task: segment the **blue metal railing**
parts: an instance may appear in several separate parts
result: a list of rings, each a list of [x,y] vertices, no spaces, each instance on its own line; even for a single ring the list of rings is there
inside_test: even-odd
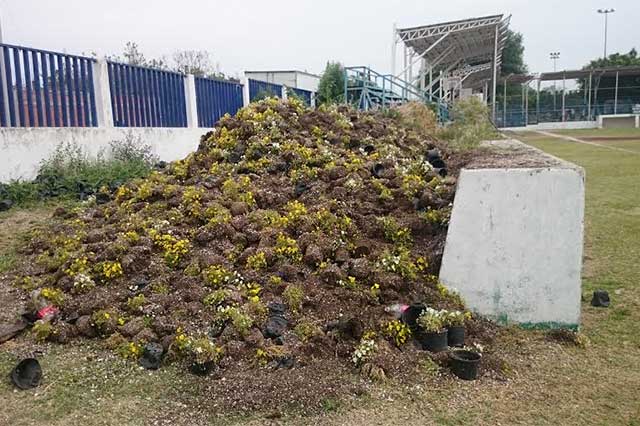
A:
[[[435,105],[440,121],[448,121],[448,107],[447,103],[406,81],[395,76],[387,74],[381,74],[365,66],[345,67],[345,77],[344,94],[345,102],[353,105],[360,109],[366,110],[379,107],[384,108],[412,100]]]
[[[237,82],[196,77],[195,79],[197,111],[198,115],[198,127],[213,127],[218,120],[226,113],[233,115],[243,106],[243,85]]]
[[[6,81],[0,83],[0,126],[5,127],[97,127],[96,103],[93,82],[93,59],[91,58],[5,44],[0,44],[0,52]]]
[[[184,75],[172,72],[124,64],[108,61],[108,70],[114,125],[118,127],[187,127],[186,103],[184,85]]]
[[[283,86],[278,84],[270,83],[257,80],[250,79],[248,80],[249,86],[249,97],[250,101],[260,98],[269,96],[282,97],[282,92]]]

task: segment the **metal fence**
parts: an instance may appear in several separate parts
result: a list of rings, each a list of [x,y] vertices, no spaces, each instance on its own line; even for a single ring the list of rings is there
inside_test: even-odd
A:
[[[283,86],[281,85],[250,79],[248,80],[249,88],[249,96],[250,102],[258,98],[273,96],[278,97],[282,97],[282,92]]]
[[[243,106],[243,85],[236,82],[196,77],[195,82],[198,123],[198,127],[213,127],[216,122],[226,113],[233,115]]]
[[[177,73],[148,68],[117,63],[109,61],[108,66],[109,81],[114,124],[117,127],[187,127],[187,118],[184,82],[184,75]]]
[[[291,91],[305,102],[306,105],[311,105],[312,101],[312,92],[307,90],[296,88],[290,88]]]
[[[93,72],[92,67],[94,60],[90,58],[4,44],[0,44],[0,66],[4,70],[0,84],[0,126],[5,127],[86,127],[97,126],[96,104],[93,82]]]

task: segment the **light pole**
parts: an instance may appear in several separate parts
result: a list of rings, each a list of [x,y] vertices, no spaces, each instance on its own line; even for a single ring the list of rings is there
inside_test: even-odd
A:
[[[598,9],[597,13],[602,14],[604,14],[605,19],[604,36],[604,59],[608,58],[607,57],[607,43],[608,21],[608,14],[615,12],[615,11],[614,7],[610,9]]]
[[[553,66],[554,74],[557,70],[557,61],[560,57],[560,52],[551,52],[550,54],[550,58],[553,62]],[[553,91],[553,96],[554,116],[557,108],[556,95],[556,80],[554,80]]]

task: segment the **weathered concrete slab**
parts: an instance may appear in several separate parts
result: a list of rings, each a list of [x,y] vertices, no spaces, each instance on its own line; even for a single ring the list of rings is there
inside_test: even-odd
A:
[[[440,274],[440,278],[446,286],[459,292],[472,310],[502,322],[513,322],[528,326],[551,327],[577,327],[580,319],[581,275],[583,243],[584,192],[584,172],[581,168],[551,156],[517,141],[492,141],[495,153],[460,173]]]

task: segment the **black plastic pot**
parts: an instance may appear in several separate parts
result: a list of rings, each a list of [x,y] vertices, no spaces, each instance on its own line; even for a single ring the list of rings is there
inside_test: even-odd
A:
[[[417,320],[420,315],[427,307],[422,303],[413,303],[402,313],[401,318],[404,323],[407,324],[413,333],[416,333],[418,330]]]
[[[603,290],[596,290],[598,291],[594,291],[593,296],[591,303],[592,306],[597,307],[609,307],[610,305],[610,298],[608,292],[607,292]]]
[[[449,354],[451,360],[450,365],[452,372],[461,379],[466,380],[476,380],[478,373],[478,367],[481,360],[481,356],[479,353],[463,350],[455,350]]]
[[[448,333],[448,345],[452,347],[460,347],[464,346],[465,336],[465,326],[453,326],[448,328],[447,335]]]
[[[371,168],[371,172],[374,177],[379,178],[380,178],[385,168],[381,163],[375,163]]]
[[[43,375],[41,367],[38,361],[33,358],[28,358],[19,362],[14,368],[11,373],[11,379],[14,385],[20,389],[25,390],[39,386]]]
[[[423,349],[432,352],[440,352],[446,350],[448,345],[447,335],[447,331],[445,330],[439,333],[428,333],[421,331],[418,332],[416,338],[420,343]]]
[[[198,376],[205,376],[209,374],[214,368],[216,364],[212,361],[208,361],[210,362],[200,363],[195,362],[191,364],[190,369],[191,373]]]
[[[146,369],[155,370],[159,368],[162,361],[163,356],[164,352],[163,346],[157,343],[152,342],[145,345],[142,356],[139,361],[139,364]]]

